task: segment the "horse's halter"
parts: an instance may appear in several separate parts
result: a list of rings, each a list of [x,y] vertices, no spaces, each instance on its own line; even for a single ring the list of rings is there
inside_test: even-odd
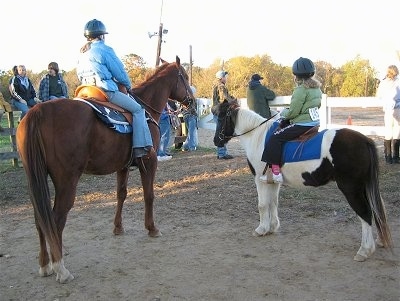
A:
[[[178,77],[176,86],[176,90],[178,88],[179,80],[180,79],[181,79],[184,85],[186,90],[186,94],[184,98],[180,103],[186,107],[190,107],[192,104],[194,100],[191,96],[190,98],[190,94],[189,92],[190,88],[187,84],[180,68],[179,66],[178,71]]]
[[[265,120],[259,124],[255,127],[243,133],[239,134],[235,134],[234,131],[235,125],[232,119],[232,115],[233,111],[238,109],[239,107],[238,106],[230,105],[227,110],[224,120],[224,122],[218,134],[218,139],[221,141],[228,141],[233,138],[236,137],[242,136],[254,130],[259,127],[263,124],[275,117],[278,114],[276,114]],[[227,135],[225,134],[226,130],[228,122],[229,122],[230,128],[233,128],[232,133],[233,134]]]
[[[239,108],[230,105],[227,110],[225,115],[224,120],[220,129],[217,136],[220,141],[228,141],[232,138],[236,136],[234,133],[235,124],[234,123],[232,119],[232,116],[233,110]],[[226,134],[227,129],[232,129],[232,133],[229,135]]]

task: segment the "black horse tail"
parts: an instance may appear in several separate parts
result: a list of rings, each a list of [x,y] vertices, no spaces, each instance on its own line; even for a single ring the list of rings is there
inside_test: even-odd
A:
[[[40,125],[43,118],[40,108],[32,108],[25,117],[23,130],[25,129],[24,141],[21,142],[22,146],[20,150],[24,165],[25,172],[27,176],[30,194],[30,198],[34,209],[35,218],[37,225],[43,233],[49,246],[54,259],[56,261],[62,257],[60,240],[58,234],[51,206],[51,199],[48,182],[48,172],[46,162],[46,155]]]
[[[367,181],[366,186],[366,196],[369,202],[377,229],[378,235],[384,247],[392,250],[393,246],[393,243],[390,230],[387,221],[387,217],[384,203],[380,193],[379,186],[379,161],[376,147],[373,141],[369,140],[368,144],[368,148],[370,153],[370,175]]]

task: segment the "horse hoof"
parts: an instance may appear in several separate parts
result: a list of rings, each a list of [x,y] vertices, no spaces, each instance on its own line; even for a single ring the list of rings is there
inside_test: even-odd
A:
[[[42,277],[46,277],[52,275],[54,272],[52,268],[51,264],[49,264],[47,265],[39,268],[39,275]]]
[[[120,228],[115,227],[113,231],[113,234],[116,235],[122,235],[124,232],[124,228],[122,227],[118,227]]]
[[[367,260],[367,257],[359,254],[356,254],[353,259],[356,261],[361,262],[363,262]]]
[[[151,237],[158,237],[162,236],[162,233],[158,230],[151,230],[153,231],[149,231],[148,235]]]
[[[73,280],[74,278],[74,276],[70,273],[65,277],[64,277],[57,275],[56,281],[58,281],[62,284],[65,284]]]
[[[259,234],[255,229],[252,233],[252,236],[257,237],[265,236],[267,233],[263,234]]]
[[[384,246],[384,245],[379,237],[375,239],[377,240],[375,241],[377,246],[383,248]]]

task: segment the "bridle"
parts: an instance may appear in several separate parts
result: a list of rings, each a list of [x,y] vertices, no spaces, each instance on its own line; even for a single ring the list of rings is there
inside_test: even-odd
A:
[[[185,106],[191,106],[194,100],[190,95],[189,91],[190,87],[187,85],[181,69],[178,67],[177,81],[176,85],[176,89],[178,89],[179,80],[181,79],[185,87],[186,93],[185,97],[184,98],[180,103]],[[145,102],[137,95],[131,90],[127,92],[129,93],[128,94],[132,95],[135,99],[136,100],[147,109],[151,109],[154,113],[162,114],[162,112],[152,107],[152,106]]]
[[[193,103],[194,99],[191,97],[189,92],[190,88],[187,84],[186,82],[183,74],[180,67],[178,67],[178,77],[176,85],[176,89],[178,89],[179,79],[181,79],[185,87],[186,93],[186,94],[182,102],[180,103],[186,107],[190,107]]]
[[[224,122],[218,134],[218,139],[221,141],[229,140],[233,138],[245,135],[251,132],[270,120],[275,117],[278,113],[261,122],[261,123],[251,129],[244,132],[245,133],[237,134],[233,133],[233,134],[229,136],[225,134],[225,129],[228,122],[229,122],[231,127],[234,128],[235,126],[233,121],[232,120],[233,110],[238,110],[239,106],[235,105],[230,105],[227,110],[224,120]]]

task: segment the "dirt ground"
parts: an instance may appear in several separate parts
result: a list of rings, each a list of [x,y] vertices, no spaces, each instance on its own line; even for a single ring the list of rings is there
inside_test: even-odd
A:
[[[83,176],[79,184],[75,205],[69,215],[64,233],[65,265],[76,278],[68,284],[57,284],[54,275],[43,278],[38,275],[38,240],[33,217],[33,210],[28,197],[26,182],[22,167],[1,173],[0,189],[0,300],[241,300],[330,300],[400,301],[400,165],[387,165],[383,163],[381,137],[374,137],[381,157],[381,192],[385,202],[394,242],[394,253],[381,248],[366,262],[356,262],[352,260],[360,245],[361,224],[334,183],[304,191],[282,186],[279,211],[282,226],[277,234],[263,237],[253,237],[252,232],[259,224],[255,184],[246,164],[246,158],[237,139],[229,143],[228,148],[235,158],[231,160],[217,160],[212,145],[212,132],[200,129],[200,149],[195,152],[175,152],[172,161],[160,162],[156,180],[155,221],[164,236],[151,239],[144,228],[144,211],[138,170],[133,170],[130,175],[128,197],[123,210],[125,234],[117,237],[112,234],[114,211],[116,206],[115,175],[101,176]]]

